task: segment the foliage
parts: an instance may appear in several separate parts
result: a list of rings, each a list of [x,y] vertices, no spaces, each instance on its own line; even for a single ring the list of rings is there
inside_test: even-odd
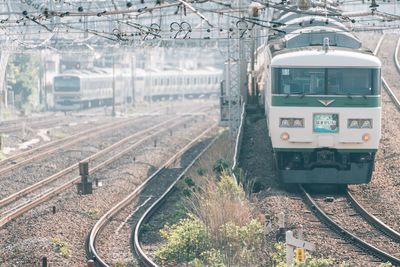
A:
[[[378,266],[381,267],[391,267],[395,265],[393,265],[389,262],[385,262],[387,263],[382,263]]]
[[[18,101],[15,103],[18,108],[26,107],[30,105],[34,100],[29,97],[34,96],[36,92],[36,95],[38,90],[39,64],[39,58],[36,56],[20,54],[15,54],[10,60],[8,66],[7,72],[7,76],[9,84],[14,92],[15,96],[20,96],[21,101]]]
[[[228,161],[222,158],[216,160],[213,166],[213,171],[218,174],[220,174],[225,171],[228,170],[229,166],[229,165]]]
[[[123,262],[119,261],[118,261],[112,265],[115,267],[125,267],[126,266]]]
[[[232,265],[245,266],[256,266],[260,264],[260,261],[258,257],[256,257],[257,252],[261,250],[262,243],[263,239],[263,227],[259,221],[254,219],[242,227],[238,226],[231,222],[228,223],[222,226],[220,230],[221,234],[221,244],[218,245],[221,249],[226,264],[230,266]]]
[[[202,253],[201,252],[200,258],[197,258],[193,260],[190,264],[191,266],[200,267],[225,267],[226,265],[224,264],[222,256],[219,250],[213,248],[209,250]]]
[[[158,249],[156,253],[157,258],[162,264],[176,262],[176,263],[189,262],[200,257],[203,252],[208,250],[211,244],[209,235],[205,225],[199,220],[192,216],[188,218],[180,220],[178,223],[171,226],[165,226],[164,229],[160,230],[161,236],[166,239],[167,242]]]
[[[195,186],[195,183],[191,177],[186,177],[185,180],[184,180],[187,186],[191,187]]]
[[[200,176],[204,176],[207,172],[207,169],[203,167],[199,167],[197,170],[197,174]]]
[[[93,217],[97,216],[99,214],[100,210],[96,208],[92,208],[88,210],[87,213],[88,216]]]
[[[305,262],[297,262],[296,260],[293,266],[298,267],[326,267],[334,265],[334,260],[330,258],[327,259],[323,258],[315,258],[306,253],[306,258]],[[274,266],[279,267],[285,267],[287,266],[286,261],[286,251],[285,244],[281,242],[274,244],[274,251],[271,256],[271,258],[273,261]]]
[[[68,243],[64,240],[58,237],[55,237],[51,239],[53,246],[54,250],[62,256],[62,257],[67,258],[70,256],[70,251]]]

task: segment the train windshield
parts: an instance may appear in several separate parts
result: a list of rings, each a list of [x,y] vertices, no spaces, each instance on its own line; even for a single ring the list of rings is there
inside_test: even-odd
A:
[[[313,95],[376,95],[380,93],[380,70],[376,69],[346,68],[273,68],[273,93],[278,94],[290,94]]]
[[[68,76],[59,76],[54,78],[54,91],[61,92],[78,92],[80,89],[80,81],[78,77]]]

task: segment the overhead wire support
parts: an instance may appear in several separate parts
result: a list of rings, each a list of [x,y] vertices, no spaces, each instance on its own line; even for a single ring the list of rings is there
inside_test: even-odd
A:
[[[207,22],[207,23],[210,27],[214,27],[209,21],[206,17],[199,12],[191,5],[184,0],[178,0],[179,2],[191,10],[202,19]]]

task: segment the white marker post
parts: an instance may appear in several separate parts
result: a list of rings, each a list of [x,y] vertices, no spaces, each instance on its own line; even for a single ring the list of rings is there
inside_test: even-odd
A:
[[[294,254],[296,248],[299,249],[303,249],[298,252],[301,252],[305,250],[314,251],[316,246],[312,243],[298,239],[295,238],[292,231],[286,231],[286,260],[288,267],[289,265],[290,267],[293,262]],[[304,258],[304,253],[296,253],[299,255],[303,255]]]

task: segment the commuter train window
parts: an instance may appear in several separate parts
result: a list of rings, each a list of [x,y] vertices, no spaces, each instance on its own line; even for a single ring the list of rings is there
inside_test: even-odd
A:
[[[79,91],[80,87],[80,79],[79,77],[65,76],[54,77],[54,90],[57,91],[69,91],[67,92]]]

